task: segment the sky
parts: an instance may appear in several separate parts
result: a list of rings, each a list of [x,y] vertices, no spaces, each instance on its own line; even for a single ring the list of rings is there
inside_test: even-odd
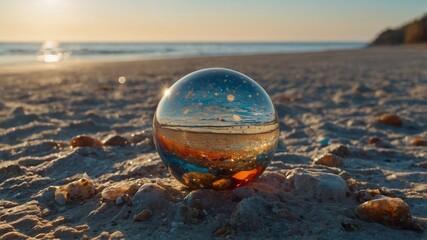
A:
[[[0,41],[42,41],[46,40],[67,41],[101,41],[105,42],[140,41],[159,41],[163,42],[186,41],[266,41],[370,41],[380,32],[388,27],[397,27],[427,13],[427,0],[320,0],[0,0]]]

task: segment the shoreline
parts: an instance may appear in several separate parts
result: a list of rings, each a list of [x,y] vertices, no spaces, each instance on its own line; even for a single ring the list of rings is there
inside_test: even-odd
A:
[[[36,61],[32,63],[17,64],[9,65],[0,65],[0,74],[7,73],[15,73],[23,69],[25,71],[39,71],[57,69],[61,69],[79,66],[84,65],[90,65],[95,66],[113,64],[135,64],[149,62],[160,62],[171,61],[190,60],[194,60],[230,58],[244,58],[280,56],[287,56],[312,54],[331,53],[349,52],[362,50],[366,48],[354,49],[328,50],[305,52],[274,53],[241,54],[221,55],[199,56],[182,56],[150,58],[142,59],[144,58],[131,60],[127,59],[119,60],[112,60],[114,59],[104,61],[100,60],[82,60],[80,59],[60,61],[56,63],[48,63],[40,62]]]
[[[141,64],[149,62],[168,62],[194,60],[203,60],[233,58],[239,59],[252,58],[282,57],[287,56],[291,57],[296,56],[302,56],[324,54],[331,54],[350,53],[371,50],[379,50],[377,51],[386,50],[398,51],[413,50],[422,50],[427,49],[427,44],[411,44],[407,45],[385,46],[367,46],[362,48],[356,49],[328,50],[308,52],[271,53],[247,54],[222,55],[204,56],[187,56],[165,57],[129,60],[125,59],[121,60],[107,60],[103,61],[95,60],[76,60],[62,61],[55,63],[34,62],[34,63],[11,65],[0,65],[0,74],[6,74],[23,72],[24,73],[31,71],[39,71],[60,70],[69,68],[86,66],[91,67],[98,67],[103,65],[126,64]]]

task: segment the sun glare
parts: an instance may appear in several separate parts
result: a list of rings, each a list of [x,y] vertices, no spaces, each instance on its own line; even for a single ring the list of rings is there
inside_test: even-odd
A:
[[[164,91],[164,96],[168,96],[170,93],[170,89],[166,88]]]
[[[62,57],[61,55],[57,54],[48,54],[43,56],[43,61],[47,63],[49,63],[58,62]]]

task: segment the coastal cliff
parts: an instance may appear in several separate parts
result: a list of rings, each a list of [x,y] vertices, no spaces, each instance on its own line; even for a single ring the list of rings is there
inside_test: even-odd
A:
[[[408,44],[423,43],[427,43],[427,14],[422,18],[415,20],[396,29],[388,29],[379,34],[377,38],[370,44],[371,46],[384,45],[393,45]]]

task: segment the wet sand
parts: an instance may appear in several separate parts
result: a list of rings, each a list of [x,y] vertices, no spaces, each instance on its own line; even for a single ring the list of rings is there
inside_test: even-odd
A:
[[[0,239],[38,238],[159,239],[195,239],[206,238],[253,239],[427,239],[426,231],[418,230],[427,225],[427,148],[421,140],[427,139],[427,48],[394,48],[382,47],[357,50],[312,53],[177,59],[111,63],[81,63],[49,65],[38,68],[17,67],[0,69]],[[188,190],[170,176],[160,159],[151,140],[153,115],[164,88],[188,73],[206,67],[226,67],[242,72],[257,81],[269,94],[278,112],[280,123],[280,136],[278,149],[270,165],[258,180],[232,191]],[[379,196],[366,195],[366,189],[374,189],[382,195],[403,199],[412,214],[411,226],[403,224],[392,227],[364,220],[354,211],[362,202]],[[130,142],[125,146],[81,147],[70,148],[70,140],[81,133],[102,140],[114,134],[124,137]],[[93,186],[86,181],[74,183],[90,189],[81,194],[59,197],[63,186],[82,178],[89,179]],[[341,160],[335,164],[314,164],[314,160],[329,152]],[[384,114],[396,114],[402,123],[383,124],[377,121]],[[103,189],[114,189],[119,182],[128,189],[117,196]],[[121,75],[127,79],[122,85],[118,80]]]

